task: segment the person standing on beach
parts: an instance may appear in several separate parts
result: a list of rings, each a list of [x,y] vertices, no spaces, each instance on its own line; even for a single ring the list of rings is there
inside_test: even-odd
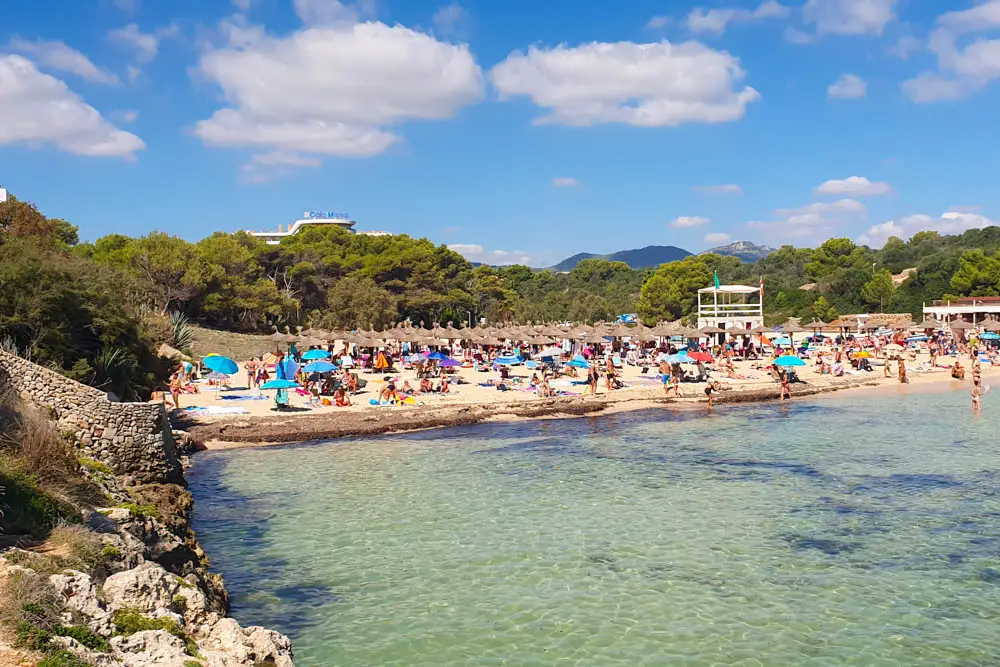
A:
[[[981,386],[979,381],[974,381],[973,385],[972,394],[972,407],[974,411],[981,411],[981,397],[982,391]]]
[[[591,396],[597,396],[597,389],[599,378],[598,370],[595,361],[591,361],[588,370],[588,378],[589,392]]]
[[[663,386],[665,396],[669,396],[671,375],[670,366],[665,359],[662,359],[659,365],[659,370]]]
[[[788,373],[782,369],[780,377],[780,400],[790,400],[791,396],[790,391],[790,382]]]
[[[180,373],[175,372],[170,378],[169,387],[170,392],[175,408],[179,409],[181,408],[179,400],[183,387],[183,382]]]
[[[898,361],[898,372],[899,382],[902,384],[910,383],[907,376],[904,360],[901,356]]]
[[[606,386],[609,393],[614,389],[614,382],[616,374],[615,368],[612,356],[610,354],[607,358],[606,367]]]

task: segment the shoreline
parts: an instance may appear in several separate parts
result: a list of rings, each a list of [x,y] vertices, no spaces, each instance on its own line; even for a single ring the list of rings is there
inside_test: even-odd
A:
[[[539,419],[560,419],[606,415],[668,406],[693,408],[708,403],[704,396],[668,398],[653,389],[600,395],[595,398],[570,397],[485,404],[463,403],[425,407],[420,410],[383,408],[373,412],[316,414],[304,419],[300,416],[235,417],[209,420],[189,419],[181,426],[205,450],[217,450],[297,444],[343,438],[403,433],[484,423],[515,422]],[[792,401],[845,393],[892,393],[902,395],[925,392],[952,391],[971,387],[971,381],[958,381],[943,373],[913,375],[909,385],[899,385],[897,378],[871,377],[852,377],[816,385],[796,385],[792,392]],[[713,402],[717,405],[770,402],[779,400],[779,386],[719,392]],[[984,370],[984,378],[997,374],[996,369]]]

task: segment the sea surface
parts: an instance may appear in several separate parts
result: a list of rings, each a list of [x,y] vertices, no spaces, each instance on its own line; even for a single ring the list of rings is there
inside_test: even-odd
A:
[[[987,395],[982,416],[972,415],[968,391],[890,396],[864,394],[781,405],[717,406],[714,412],[665,409],[591,418],[477,426],[360,440],[201,453],[188,477],[196,500],[194,527],[217,572],[224,573],[238,621],[280,629],[292,637],[298,666],[587,665],[752,665],[967,666],[1000,664],[1000,397]]]

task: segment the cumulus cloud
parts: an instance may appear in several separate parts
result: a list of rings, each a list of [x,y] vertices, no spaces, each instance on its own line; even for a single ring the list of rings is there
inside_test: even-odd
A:
[[[740,186],[735,184],[719,184],[721,185],[692,186],[692,191],[707,194],[741,194],[742,190]]]
[[[249,12],[251,8],[252,4],[252,0],[231,0],[231,4],[238,10],[244,12]]]
[[[136,61],[140,64],[146,64],[154,60],[158,54],[161,43],[163,39],[175,37],[179,35],[179,28],[174,24],[160,28],[150,33],[143,33],[136,23],[131,23],[122,28],[110,31],[108,35],[109,39],[122,45],[133,52]]]
[[[924,45],[921,40],[909,35],[904,35],[898,39],[894,45],[888,49],[888,53],[896,56],[904,60],[908,59],[910,55],[923,49]]]
[[[817,33],[821,35],[827,34],[836,35],[881,35],[886,25],[895,18],[894,10],[897,0],[808,0],[803,7],[803,21],[807,24],[815,24]]]
[[[123,123],[132,123],[137,120],[139,115],[137,111],[131,110],[125,110],[120,113],[120,121]]]
[[[725,244],[730,242],[732,237],[729,234],[720,232],[706,234],[703,238],[703,242],[715,246]]]
[[[30,41],[15,37],[10,40],[10,48],[13,52],[30,55],[37,64],[48,69],[74,74],[90,82],[107,85],[114,85],[120,83],[118,77],[108,70],[98,67],[84,54],[60,41]]]
[[[322,162],[317,158],[287,151],[276,151],[254,155],[250,162],[240,166],[240,179],[249,183],[267,183],[292,174],[299,168],[315,168],[321,166]]]
[[[959,234],[972,229],[981,229],[998,223],[980,214],[950,211],[937,218],[927,215],[913,215],[905,217],[898,221],[892,220],[871,227],[855,241],[859,244],[880,249],[891,236],[895,236],[903,240],[907,240],[915,234],[922,231],[935,231],[943,235],[952,235]]]
[[[810,44],[816,41],[816,37],[813,35],[800,30],[789,25],[785,30],[783,34],[785,41],[798,45]]]
[[[327,26],[339,24],[350,24],[360,20],[372,18],[376,15],[375,0],[359,0],[353,3],[345,3],[338,0],[293,0],[293,7],[300,20],[307,26]]]
[[[501,250],[487,250],[483,246],[474,244],[448,244],[448,248],[460,254],[470,261],[498,266],[518,264],[529,265],[532,260],[529,254],[518,250],[509,251]]]
[[[669,225],[674,228],[689,228],[703,225],[712,221],[708,218],[699,216],[679,216],[670,222]]]
[[[872,182],[868,178],[859,176],[853,176],[840,180],[829,180],[823,183],[814,190],[816,195],[825,195],[853,197],[886,195],[892,192],[891,186],[884,182]]]
[[[775,18],[786,18],[791,10],[775,0],[766,0],[754,9],[744,8],[730,8],[706,9],[699,7],[691,11],[685,19],[685,24],[691,32],[722,34],[730,24],[751,22],[761,20]]]
[[[621,123],[638,126],[675,126],[691,122],[716,123],[736,121],[743,117],[747,105],[760,97],[753,87],[739,87],[745,75],[738,59],[726,52],[714,50],[696,41],[673,44],[665,40],[657,43],[591,43],[573,47],[562,45],[552,48],[531,47],[525,52],[514,52],[491,70],[491,79],[503,100],[524,95],[549,112],[535,121],[573,126],[588,126],[605,123]]]
[[[578,179],[571,177],[556,177],[552,179],[552,184],[557,187],[574,187],[580,185],[580,183]]]
[[[867,83],[856,75],[848,73],[844,73],[832,84],[827,89],[828,97],[834,99],[856,99],[865,97],[867,92]]]
[[[966,35],[1000,29],[1000,0],[988,0],[966,10],[948,12],[938,17],[935,30],[931,34],[927,47],[937,58],[937,70],[923,72],[902,84],[903,92],[915,102],[929,102],[960,99],[987,86],[1000,77],[1000,39],[978,38],[962,47],[958,41]]]
[[[230,106],[216,111],[211,118],[197,123],[194,131],[205,143],[229,146],[258,146],[276,149],[345,156],[368,156],[382,153],[401,138],[388,128],[412,119],[435,120],[450,118],[459,108],[483,99],[483,75],[467,46],[446,43],[405,27],[371,23],[318,26],[278,38],[247,27],[229,32],[228,44],[204,52],[198,67],[203,76],[221,87]]]
[[[816,202],[796,208],[774,210],[775,219],[768,221],[760,221],[756,220],[747,222],[747,227],[768,233],[778,240],[789,238],[802,239],[818,239],[828,237],[837,227],[847,223],[856,223],[865,219],[867,215],[867,209],[861,202],[847,198],[831,202]]]
[[[103,118],[101,114],[68,88],[64,82],[50,75],[40,72],[32,62],[18,55],[0,56],[0,145],[21,144],[29,146],[52,145],[61,150],[82,155],[133,159],[135,152],[145,147],[143,141],[133,134],[120,130]]]

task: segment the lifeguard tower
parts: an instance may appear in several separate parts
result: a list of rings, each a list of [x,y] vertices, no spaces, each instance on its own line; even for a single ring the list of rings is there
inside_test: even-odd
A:
[[[763,314],[760,288],[743,285],[720,285],[699,289],[698,294],[698,328],[713,326],[723,329],[734,327],[748,330],[754,327],[763,326]]]

